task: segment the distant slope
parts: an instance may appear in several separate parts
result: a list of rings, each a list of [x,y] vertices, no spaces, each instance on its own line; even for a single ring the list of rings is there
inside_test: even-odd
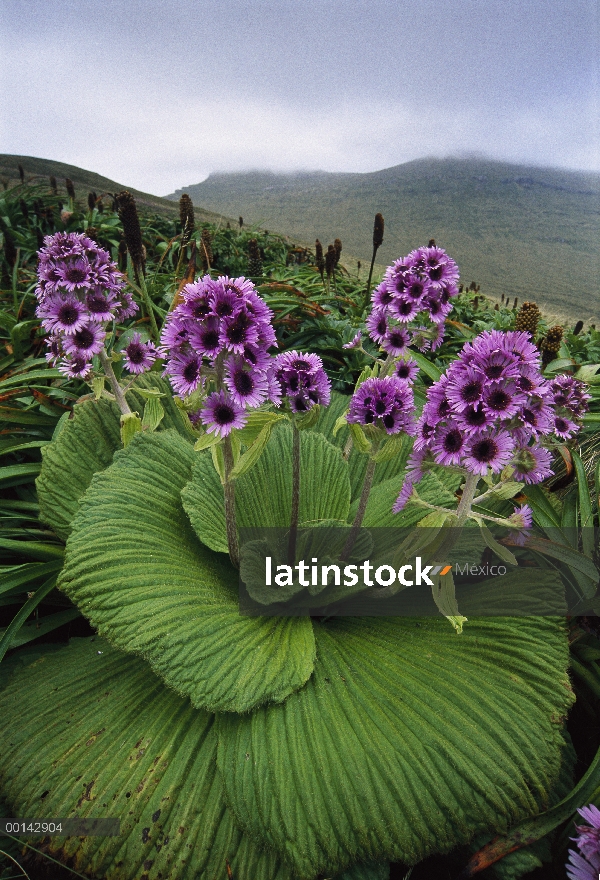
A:
[[[127,188],[135,198],[139,207],[172,216],[178,214],[178,209],[171,200],[142,192],[92,172],[77,167],[54,161],[35,157],[0,154],[0,181],[6,182],[12,187],[20,182],[18,167],[19,163],[23,167],[26,183],[38,183],[49,187],[49,178],[52,174],[56,177],[59,191],[66,195],[65,178],[69,178],[73,181],[77,201],[84,207],[86,203],[88,192],[93,190],[99,195],[103,193],[117,193]],[[199,211],[198,216],[199,221],[213,222],[218,221],[219,216],[209,211]]]
[[[340,236],[344,249],[366,262],[371,255],[373,218],[379,210],[385,217],[385,240],[378,253],[378,263],[386,264],[433,238],[458,261],[463,282],[479,282],[484,293],[500,298],[502,293],[520,300],[536,299],[547,313],[585,319],[600,318],[600,176],[475,159],[418,160],[369,174],[332,174],[323,172],[280,175],[265,173],[212,174],[206,181],[166,197],[176,200],[183,191],[189,193],[195,205],[235,217],[311,242],[317,237],[326,245]]]

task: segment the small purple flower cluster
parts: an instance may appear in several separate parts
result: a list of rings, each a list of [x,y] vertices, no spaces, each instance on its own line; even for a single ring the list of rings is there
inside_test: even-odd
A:
[[[183,287],[183,300],[168,317],[161,336],[162,352],[167,359],[165,370],[176,393],[184,397],[205,386],[208,379],[216,381],[217,390],[209,394],[202,409],[190,418],[205,423],[208,431],[227,437],[232,428],[242,427],[246,422],[246,408],[259,406],[268,399],[277,404],[281,398],[278,384],[274,380],[268,349],[277,344],[271,321],[272,313],[248,279],[241,277],[234,279],[223,276],[214,280],[208,275]]]
[[[440,346],[444,337],[444,323],[452,307],[450,299],[458,293],[458,266],[443,249],[434,246],[419,248],[388,266],[381,284],[372,293],[373,308],[366,322],[370,337],[387,352],[395,356],[403,354],[410,343],[416,345],[421,351],[434,350]],[[410,332],[407,324],[416,322],[418,326]]]
[[[50,350],[46,357],[50,363],[59,365],[59,370],[71,378],[87,376],[90,370],[92,358],[102,350],[106,334],[105,325],[109,320],[121,320],[134,314],[138,308],[129,293],[123,291],[124,283],[115,263],[111,259],[109,253],[83,234],[59,232],[44,239],[44,246],[39,252],[37,296],[38,301],[37,314],[42,320],[42,326],[50,335],[48,342]]]
[[[413,485],[422,477],[422,464],[428,458],[438,465],[459,466],[476,475],[485,476],[488,472],[497,473],[509,465],[513,468],[513,479],[531,483],[539,482],[551,474],[551,452],[540,445],[541,438],[554,434],[564,439],[579,430],[575,420],[586,411],[588,397],[581,382],[571,377],[561,377],[550,384],[540,373],[540,354],[525,332],[486,331],[464,346],[458,358],[428,391],[427,401],[417,426],[417,437],[408,466],[408,474],[393,511],[401,510],[410,496]]]
[[[321,359],[315,354],[309,354],[296,351],[288,351],[276,356],[273,361],[273,370],[274,376],[281,389],[281,394],[287,398],[293,413],[303,413],[308,411],[316,404],[327,406],[330,400],[331,384],[324,370]]]
[[[402,431],[413,435],[415,429],[414,416],[414,400],[411,382],[407,379],[402,379],[397,376],[390,376],[382,378],[370,378],[365,380],[355,392],[351,400],[347,419],[349,423],[374,426],[385,430],[387,434],[396,434]]]
[[[574,840],[580,852],[569,849],[569,861],[566,865],[568,880],[596,880],[600,873],[600,812],[595,805],[591,804],[587,807],[582,807],[577,811],[590,825],[575,826],[579,834]]]

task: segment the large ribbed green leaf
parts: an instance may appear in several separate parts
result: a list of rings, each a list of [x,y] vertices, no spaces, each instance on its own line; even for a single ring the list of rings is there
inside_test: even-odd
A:
[[[117,647],[143,655],[171,687],[190,697],[193,705],[214,710],[245,711],[267,700],[279,701],[306,682],[313,668],[315,645],[309,618],[252,618],[239,615],[237,573],[228,560],[213,554],[199,542],[182,507],[180,492],[190,478],[195,454],[191,445],[173,430],[148,435],[138,434],[127,448],[118,452],[111,467],[96,475],[80,506],[66,550],[66,559],[59,585],[89,618],[94,626]]]
[[[320,870],[344,868],[348,863],[385,858],[413,863],[433,852],[444,851],[469,840],[477,831],[502,831],[512,821],[540,810],[559,771],[563,743],[560,724],[572,700],[567,674],[568,650],[563,624],[549,618],[471,620],[460,637],[442,620],[361,619],[337,618],[316,626],[317,660],[314,673],[306,686],[280,705],[263,706],[247,716],[218,715],[219,766],[223,774],[227,801],[244,829],[283,852],[303,879]]]
[[[98,401],[91,399],[74,407],[72,417],[61,424],[53,441],[42,450],[43,463],[41,473],[36,482],[40,508],[40,519],[51,527],[63,540],[67,539],[80,499],[89,485],[94,473],[105,469],[111,462],[115,451],[121,447],[120,430],[120,412],[117,404],[104,399]],[[164,416],[160,425],[161,430],[172,428],[193,440],[186,428],[184,418],[173,401],[168,383],[155,374],[139,376],[135,383],[138,387],[160,391],[166,395],[162,400]],[[145,401],[140,394],[133,389],[127,395],[130,406],[142,413]]]
[[[271,437],[261,458],[250,470],[236,481],[236,511],[238,527],[289,527],[291,514],[292,478],[292,432],[288,423],[280,423],[274,427]],[[350,487],[347,464],[342,459],[341,452],[325,440],[322,435],[307,431],[301,433],[300,507],[299,516],[301,523],[330,519],[347,521],[350,503]],[[197,457],[191,481],[182,492],[183,504],[200,539],[213,550],[227,553],[223,491],[210,454],[205,452]]]
[[[50,853],[70,863],[76,870],[109,880],[136,880],[142,876],[152,880],[226,880],[226,858],[236,880],[289,880],[290,872],[274,854],[259,849],[240,831],[225,803],[215,760],[217,743],[213,715],[197,710],[162,683],[142,660],[120,653],[100,639],[79,639],[46,657],[32,656],[29,666],[11,676],[0,694],[0,783],[6,801],[16,816],[81,817],[119,817],[120,837],[51,838]]]

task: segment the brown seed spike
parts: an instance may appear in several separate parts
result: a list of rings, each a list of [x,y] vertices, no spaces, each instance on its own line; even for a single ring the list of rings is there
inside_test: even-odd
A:
[[[94,210],[96,200],[95,193],[91,192],[89,192],[87,197],[88,205],[89,210],[92,211]]]
[[[335,253],[335,265],[338,266],[340,258],[342,249],[342,243],[340,239],[336,238],[333,245]]]
[[[25,173],[22,165],[19,162],[18,167],[18,168],[20,179],[22,184],[24,184],[25,180]]]
[[[240,229],[243,227],[243,217],[241,216],[240,215],[238,221]]]
[[[322,279],[323,279],[325,267],[325,262],[323,252],[323,248],[321,243],[319,239],[316,239],[315,246],[315,263],[318,270],[320,274]]]
[[[336,264],[336,257],[335,250],[334,246],[330,244],[328,247],[327,253],[325,256],[325,269],[328,279],[332,274]]]
[[[75,200],[75,191],[73,181],[69,178],[65,178],[65,185],[69,198]]]
[[[263,272],[263,264],[262,255],[256,239],[250,239],[248,242],[248,272],[251,277],[262,276]]]
[[[128,191],[122,191],[117,195],[115,200],[119,217],[123,226],[124,236],[134,269],[136,279],[139,284],[139,277],[145,275],[145,265],[144,250],[138,214],[135,199]]]
[[[384,219],[381,213],[377,213],[375,217],[373,233],[373,246],[375,250],[379,248],[383,241],[384,235]]]
[[[573,335],[579,335],[583,328],[584,324],[583,320],[578,320],[573,331]]]
[[[51,175],[50,178],[50,184],[51,190],[54,195],[57,195],[58,192],[57,187],[57,183],[55,175]]]
[[[187,193],[183,193],[179,201],[180,216],[180,220],[182,228],[182,247],[188,243],[195,229],[195,221],[194,208],[191,199]]]
[[[428,243],[428,247],[434,247],[436,246],[436,242],[434,238],[431,238]]]

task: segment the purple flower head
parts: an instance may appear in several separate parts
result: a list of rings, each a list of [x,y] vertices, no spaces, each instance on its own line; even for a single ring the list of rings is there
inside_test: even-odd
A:
[[[580,853],[569,849],[569,861],[566,866],[567,870],[567,876],[572,880],[596,880],[600,871],[600,811],[591,803],[588,807],[583,807],[578,810],[580,814],[590,825],[575,826],[579,835],[574,839]]]
[[[352,397],[347,418],[348,422],[366,425],[373,425],[385,430],[389,434],[395,434],[403,430],[409,433],[414,433],[414,402],[412,389],[408,381],[393,376],[382,378],[369,378],[361,384]]]
[[[410,358],[406,360],[399,360],[395,366],[395,375],[401,379],[405,379],[410,382],[414,382],[419,372],[419,367],[417,363],[414,359]]]
[[[70,354],[61,360],[58,366],[59,371],[69,378],[75,378],[86,379],[91,371],[91,363],[84,355],[78,354]]]
[[[588,410],[588,402],[592,397],[587,393],[585,384],[574,377],[567,375],[558,375],[550,384],[550,390],[557,413],[565,417],[570,417],[576,420],[581,418]]]
[[[221,437],[227,436],[233,428],[243,428],[247,421],[247,416],[245,408],[237,403],[232,396],[223,391],[211,393],[206,400],[205,404],[200,413],[200,418],[205,425],[208,433],[216,433]]]
[[[101,351],[103,347],[106,334],[101,325],[87,320],[78,330],[73,333],[64,335],[62,342],[65,352],[75,355],[84,355],[88,360]]]
[[[282,395],[288,399],[292,413],[302,413],[308,411],[316,404],[327,406],[330,400],[331,384],[324,370],[321,359],[316,354],[308,354],[296,351],[289,351],[276,356],[273,363],[275,376],[280,385]]]
[[[516,480],[531,484],[540,482],[554,473],[551,468],[552,456],[549,450],[537,445],[532,446],[518,447],[511,464],[514,469],[513,477]]]
[[[362,344],[362,336],[359,330],[351,341],[341,346],[345,349],[355,349],[359,348]]]
[[[516,509],[508,518],[508,521],[514,528],[519,530],[516,535],[513,534],[512,539],[514,543],[520,546],[524,545],[528,536],[528,532],[532,528],[533,522],[533,513],[529,505],[525,504]]]
[[[150,368],[159,355],[157,348],[152,342],[142,342],[140,333],[135,333],[124,350],[124,364],[126,369],[131,373],[138,374],[144,372]]]
[[[270,360],[268,349],[277,343],[271,321],[272,313],[257,293],[252,282],[243,277],[231,279],[225,275],[213,280],[206,274],[202,279],[185,285],[182,292],[183,300],[168,316],[161,335],[161,350],[166,360],[165,371],[177,393],[186,396],[198,388],[208,374],[219,376],[217,389],[224,392],[223,381],[240,407],[243,397],[247,406],[257,406],[269,397],[269,381],[266,374]],[[223,372],[225,361],[228,365],[225,376]]]
[[[227,374],[225,380],[228,389],[235,402],[241,406],[249,406],[255,408],[261,405],[268,398],[269,386],[265,372],[254,369],[246,363],[242,356],[232,356],[224,363]]]
[[[470,437],[465,445],[465,451],[464,466],[473,473],[485,476],[489,468],[494,473],[500,472],[511,460],[514,444],[507,431],[489,430],[478,433]]]
[[[124,308],[129,315],[138,310],[129,296],[123,292],[124,282],[109,254],[85,235],[76,233],[57,233],[44,239],[44,246],[39,252],[37,296],[38,301],[37,314],[41,318],[43,328],[51,334],[51,356],[54,361],[62,352],[68,355],[63,364],[66,375],[82,375],[81,358],[85,357],[85,364],[102,349],[105,336],[104,326],[108,321],[121,318]]]
[[[382,348],[390,354],[397,356],[403,355],[406,351],[410,341],[410,335],[405,327],[400,325],[388,329],[382,343]]]

